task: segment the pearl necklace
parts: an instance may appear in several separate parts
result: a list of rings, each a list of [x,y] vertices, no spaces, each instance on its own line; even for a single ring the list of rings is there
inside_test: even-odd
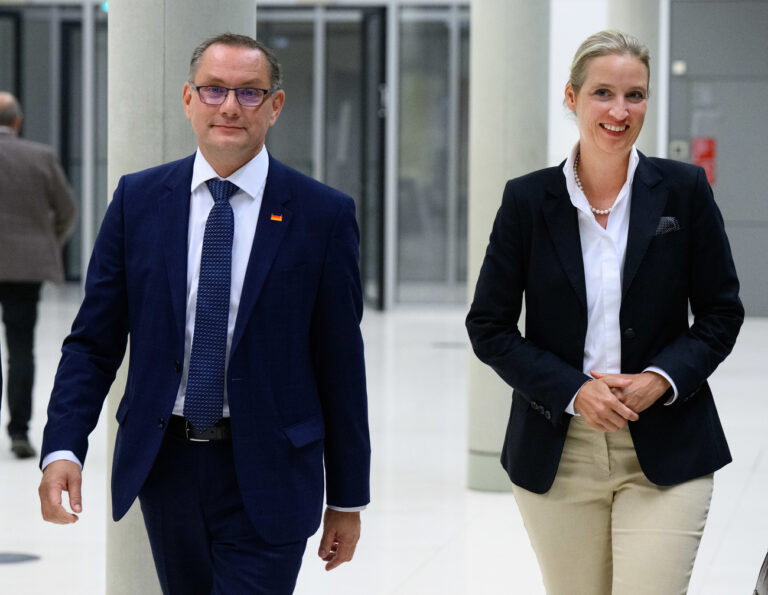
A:
[[[573,166],[575,181],[577,186],[585,195],[581,180],[579,179],[578,169],[580,157],[580,152],[577,152],[574,162],[574,168]],[[611,213],[613,209],[613,206],[607,209],[598,209],[593,206],[588,202],[588,203],[592,212],[597,215],[607,215]]]

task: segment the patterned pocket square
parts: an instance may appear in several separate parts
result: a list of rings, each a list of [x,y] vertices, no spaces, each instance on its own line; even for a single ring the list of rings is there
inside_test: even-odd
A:
[[[668,216],[662,216],[659,221],[659,223],[655,232],[655,235],[661,235],[677,231],[681,228],[676,217]]]

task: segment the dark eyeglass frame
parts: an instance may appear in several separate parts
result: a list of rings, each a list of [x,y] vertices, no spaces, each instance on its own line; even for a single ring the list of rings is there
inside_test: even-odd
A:
[[[230,91],[234,91],[237,102],[243,107],[247,107],[251,108],[260,106],[269,94],[278,89],[275,87],[266,89],[251,87],[229,88],[219,85],[204,85],[198,86],[190,81],[189,83],[191,88],[196,91],[201,102],[207,105],[221,105],[225,102]],[[218,103],[204,100],[201,91],[209,88],[226,89],[226,93]],[[258,91],[262,93],[261,99],[256,104],[250,104],[244,103],[241,99],[240,94],[244,92],[251,92]]]

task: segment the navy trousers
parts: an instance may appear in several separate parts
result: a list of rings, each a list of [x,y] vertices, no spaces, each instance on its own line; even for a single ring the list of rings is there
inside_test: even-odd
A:
[[[307,540],[283,545],[268,544],[260,538],[247,516],[236,480],[231,440],[202,443],[190,442],[176,436],[166,436],[155,464],[139,496],[141,507],[151,546],[157,572],[164,595],[237,595],[241,594],[286,595],[293,593]]]
[[[34,355],[34,336],[41,282],[0,282],[0,303],[2,307],[2,316],[5,327],[8,352],[7,388],[10,417],[8,427],[9,436],[14,439],[26,439],[32,412],[32,392],[35,372]]]

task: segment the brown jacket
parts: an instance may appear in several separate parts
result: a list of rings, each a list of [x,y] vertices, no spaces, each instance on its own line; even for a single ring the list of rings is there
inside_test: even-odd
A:
[[[51,147],[46,145],[19,138],[8,127],[0,127],[0,281],[44,281],[63,282],[64,276],[61,248],[71,233],[76,220],[76,205],[63,171]]]

